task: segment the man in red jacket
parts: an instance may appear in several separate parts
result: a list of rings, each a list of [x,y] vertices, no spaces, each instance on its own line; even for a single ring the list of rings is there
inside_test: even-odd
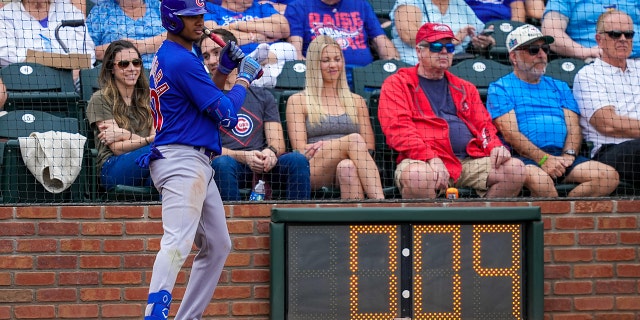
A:
[[[496,135],[497,131],[474,85],[448,72],[457,40],[448,25],[427,22],[419,30],[416,37],[416,50],[420,64],[411,68],[403,68],[384,82],[379,103],[379,118],[388,145],[399,153],[395,179],[403,198],[433,198],[450,186],[474,188],[479,195],[489,197],[512,197],[520,194],[526,175],[524,164],[519,160],[514,158]]]

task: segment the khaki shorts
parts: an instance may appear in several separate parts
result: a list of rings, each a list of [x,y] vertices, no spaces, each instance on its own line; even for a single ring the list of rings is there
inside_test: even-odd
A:
[[[484,196],[487,191],[487,184],[488,176],[491,170],[491,157],[484,157],[480,158],[467,158],[461,161],[462,163],[462,172],[456,184],[450,179],[449,185],[458,188],[464,187],[473,188],[479,196]],[[400,178],[401,174],[410,164],[417,163],[425,163],[424,161],[411,159],[404,159],[397,166],[394,175],[395,183],[402,192],[402,187],[400,183]],[[440,194],[446,191],[444,190],[440,190]]]

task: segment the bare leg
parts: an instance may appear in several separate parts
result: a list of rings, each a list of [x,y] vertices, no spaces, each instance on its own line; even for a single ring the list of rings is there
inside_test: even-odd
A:
[[[339,185],[341,193],[341,199],[364,199],[364,191],[359,178],[355,164],[352,160],[347,159],[342,161],[337,165],[336,176],[337,184]]]
[[[534,165],[525,165],[526,169],[527,175],[524,185],[531,193],[531,196],[536,197],[559,197],[553,181],[549,175],[543,170],[541,168]]]
[[[527,171],[524,164],[521,160],[514,158],[510,159],[498,167],[500,168],[492,169],[488,177],[487,182],[488,190],[486,196],[487,198],[508,197],[516,197],[520,192],[527,176]]]
[[[613,167],[607,165],[596,161],[590,161],[579,164],[575,167],[565,179],[566,182],[570,182],[581,183],[569,193],[569,196],[574,197],[590,197],[607,196],[613,192],[618,185],[619,181],[619,176]]]
[[[400,187],[403,200],[404,199],[436,198],[437,194],[435,187],[436,181],[436,177],[428,164],[424,162],[410,163],[406,168],[404,168],[400,175]]]

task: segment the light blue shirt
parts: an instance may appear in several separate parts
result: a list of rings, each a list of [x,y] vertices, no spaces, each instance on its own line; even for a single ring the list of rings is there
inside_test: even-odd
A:
[[[579,108],[568,86],[565,82],[557,80],[544,75],[536,85],[522,81],[512,72],[491,84],[488,89],[487,106],[493,120],[513,110],[516,116],[519,131],[535,145],[540,148],[549,147],[563,148],[567,134],[567,128],[563,109],[568,109],[579,115]]]
[[[549,11],[554,11],[563,15],[569,19],[566,31],[570,38],[585,47],[595,47],[597,44],[595,38],[597,20],[601,14],[612,8],[625,12],[630,16],[634,23],[634,29],[636,33],[633,40],[633,50],[630,58],[636,58],[640,57],[640,35],[636,34],[640,31],[640,5],[637,0],[555,0],[549,0],[545,8],[545,16]]]
[[[451,0],[445,13],[441,14],[438,8],[429,0],[397,0],[395,5],[390,14],[391,21],[395,21],[395,12],[398,7],[402,5],[409,5],[419,7],[423,14],[421,24],[428,22],[433,22],[445,24],[449,26],[455,34],[462,28],[468,25],[474,26],[477,32],[481,32],[485,24],[477,17],[472,9],[468,6],[464,0]],[[415,66],[418,62],[417,55],[414,43],[410,45],[402,41],[394,24],[392,31],[392,41],[399,52],[401,60]],[[464,52],[471,41],[471,37],[468,36],[463,39],[458,39],[462,41],[456,48],[455,54]],[[425,14],[425,7],[428,14]]]
[[[104,0],[97,3],[90,12],[86,22],[90,35],[96,46],[107,44],[119,39],[128,38],[138,40],[156,36],[166,31],[162,25],[160,14],[160,1],[156,0],[145,0],[146,11],[144,16],[135,20],[126,15],[119,5],[115,0]],[[143,65],[146,69],[150,69],[154,53],[142,54]]]

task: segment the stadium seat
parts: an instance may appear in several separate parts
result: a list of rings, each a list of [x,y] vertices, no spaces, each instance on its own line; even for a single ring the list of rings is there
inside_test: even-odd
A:
[[[86,181],[87,149],[85,148],[82,167],[78,176],[69,188],[59,193],[52,193],[46,190],[36,179],[24,163],[18,138],[27,137],[33,132],[40,132],[55,131],[73,133],[79,133],[77,118],[57,117],[48,113],[36,110],[14,110],[9,112],[4,116],[0,117],[0,164],[0,192],[2,199],[2,203],[73,203],[88,201],[88,191],[86,187]]]
[[[306,64],[303,60],[286,61],[281,72],[277,77],[276,86],[271,91],[276,99],[280,113],[281,119],[285,120],[286,103],[289,97],[305,88]]]
[[[394,0],[368,0],[371,5],[376,15],[379,19],[390,19],[389,14],[390,16],[390,13],[393,8],[396,1]]]
[[[353,69],[353,74],[354,92],[362,96],[366,99],[372,94],[379,91],[385,79],[389,76],[397,72],[399,68],[411,66],[408,64],[399,60],[392,59],[390,60],[377,60],[363,67],[357,67]]]
[[[82,111],[80,105],[80,96],[76,93],[72,74],[72,70],[61,69],[57,69],[35,63],[22,62],[8,65],[0,69],[0,76],[7,87],[8,95],[8,99],[5,105],[5,111],[20,110],[34,110],[43,111],[59,117],[69,117],[78,119],[82,119]]]
[[[81,100],[86,104],[90,99],[93,93],[100,89],[99,81],[98,80],[101,67],[97,66],[90,69],[84,69],[80,70],[80,80],[81,96]]]
[[[486,102],[488,88],[490,84],[512,71],[511,67],[492,60],[490,60],[483,58],[477,58],[465,60],[451,67],[449,71],[458,76],[474,84],[479,91],[482,101]]]
[[[511,31],[524,24],[523,22],[508,20],[495,20],[489,22],[485,24],[485,29],[493,25],[494,29],[493,36],[497,43],[489,49],[488,55],[490,59],[495,60],[501,63],[505,64],[509,64],[509,55],[508,50],[506,44],[506,40],[507,36]]]
[[[384,194],[386,199],[392,199],[401,198],[399,191],[395,184],[394,174],[396,167],[396,161],[397,153],[386,144],[386,138],[383,132],[377,115],[372,115],[370,117],[375,139],[375,154],[374,159],[378,167],[381,179]]]
[[[570,86],[568,87],[572,89],[575,76],[577,73],[585,64],[584,60],[573,58],[561,58],[552,60],[548,64],[546,70],[546,75],[565,82]]]

